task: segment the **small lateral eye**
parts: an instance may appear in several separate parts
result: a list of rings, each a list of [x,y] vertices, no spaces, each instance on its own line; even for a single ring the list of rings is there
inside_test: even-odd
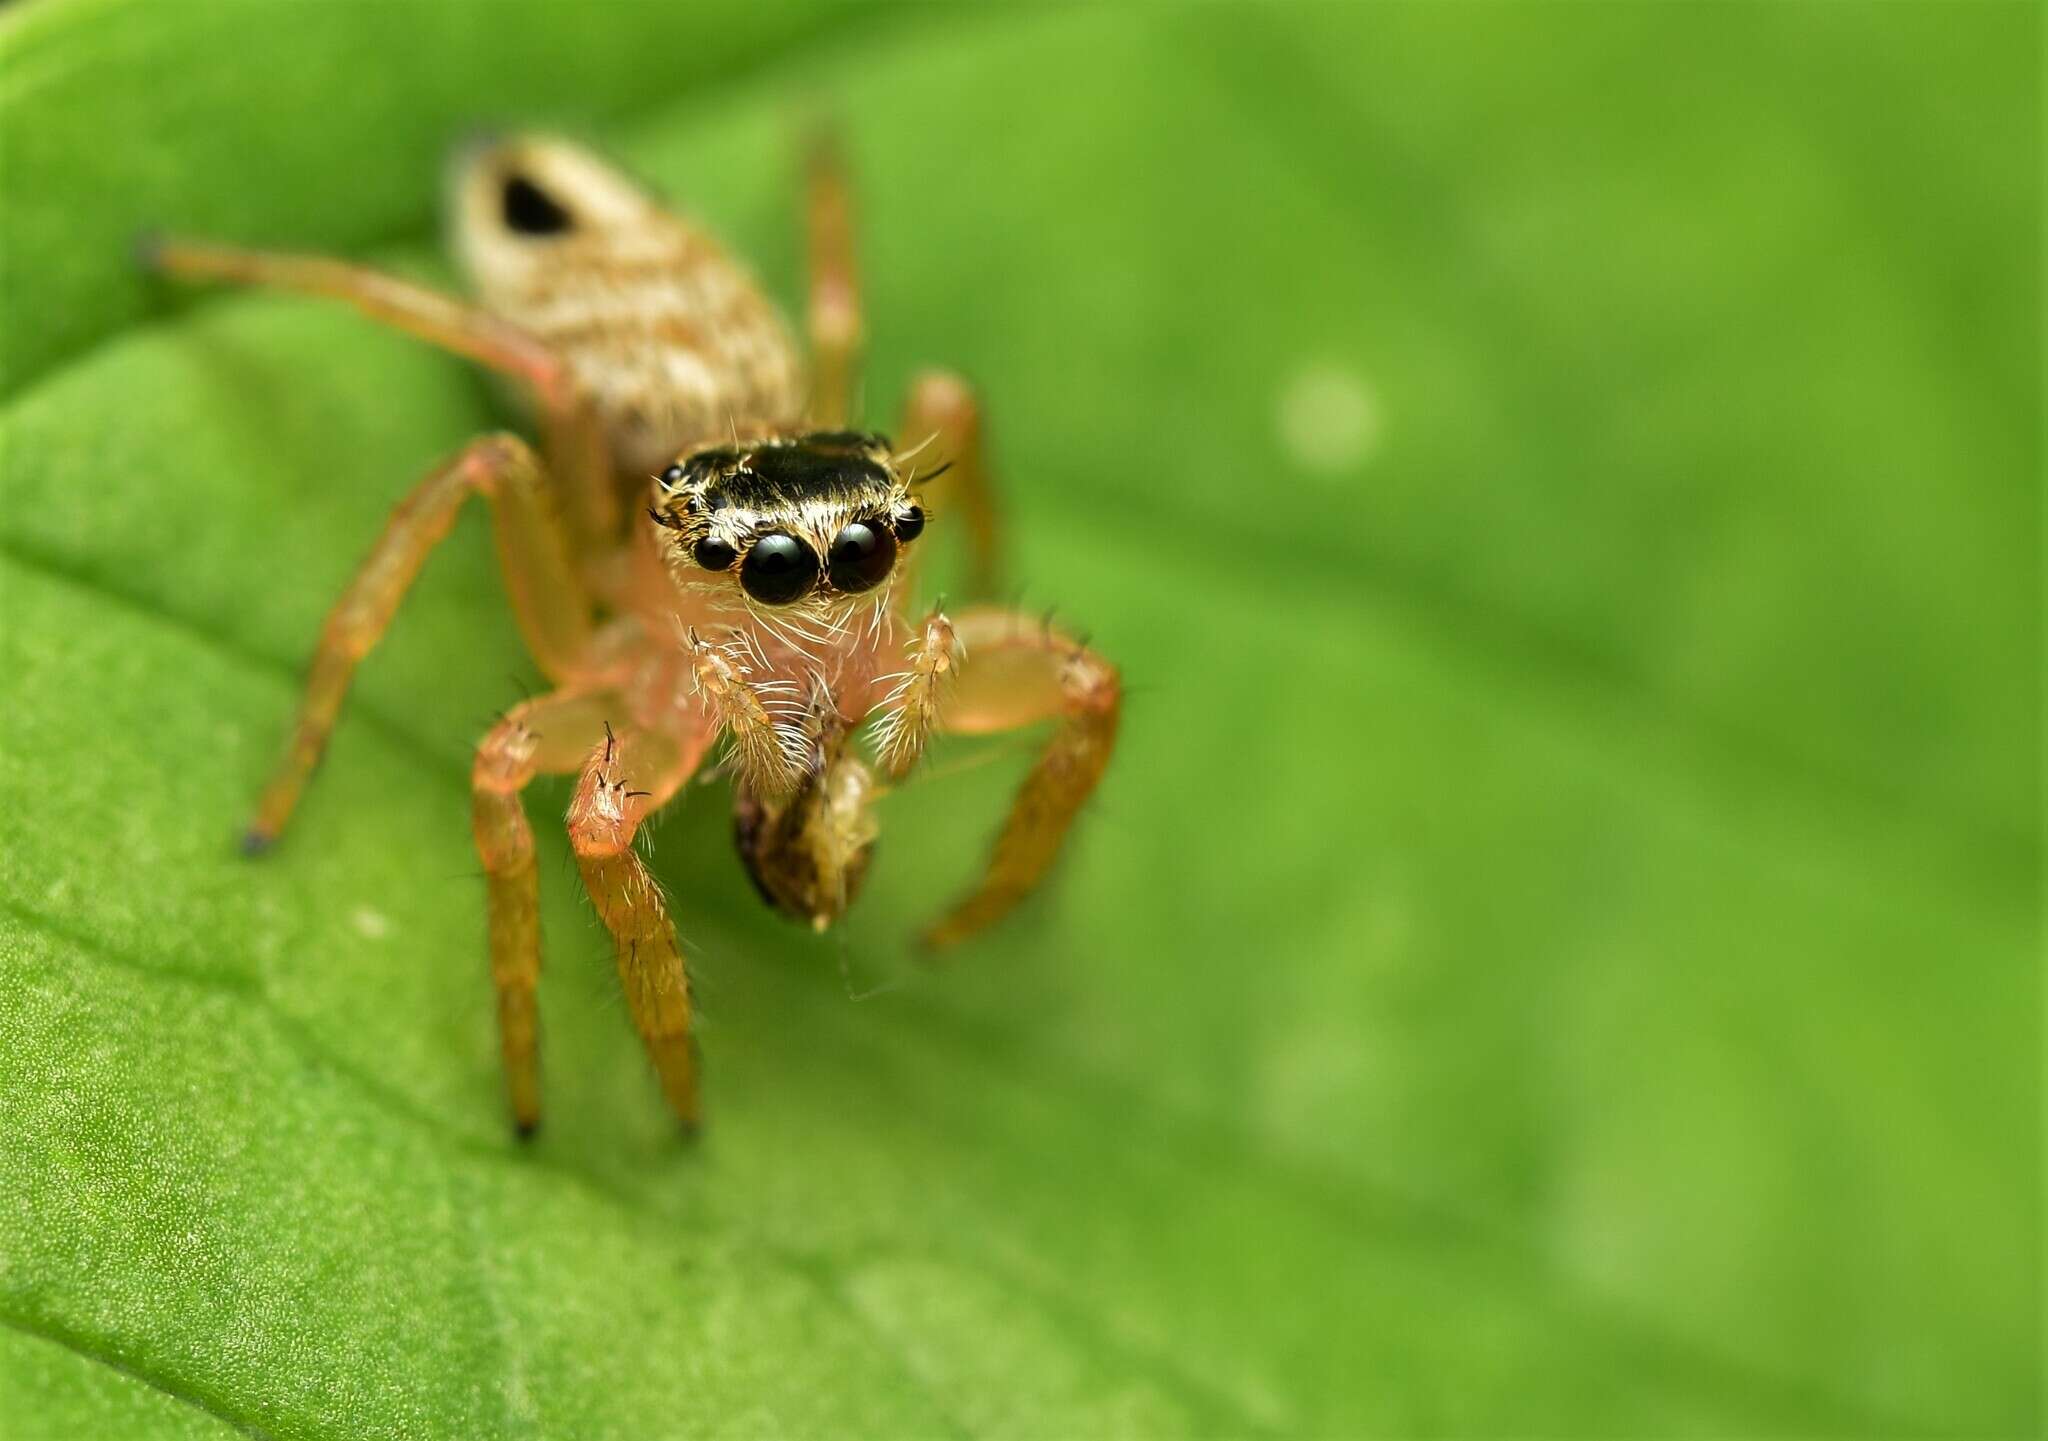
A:
[[[833,587],[841,592],[855,593],[869,590],[886,578],[893,566],[897,542],[879,520],[874,522],[852,521],[842,528],[832,542],[829,554],[828,574]]]
[[[693,556],[697,564],[706,570],[721,571],[728,569],[736,558],[737,553],[733,547],[722,541],[707,537],[698,541],[693,548]]]
[[[660,478],[663,483],[672,486],[679,484],[685,478],[685,472],[683,466],[679,464],[671,464],[662,473]]]
[[[893,521],[893,528],[896,539],[902,542],[912,541],[920,535],[925,525],[925,516],[921,507],[913,504],[903,513],[896,516]]]
[[[819,570],[818,559],[809,546],[788,533],[776,531],[763,535],[752,545],[741,567],[741,584],[748,594],[763,603],[775,605],[794,601],[808,591],[816,580]]]

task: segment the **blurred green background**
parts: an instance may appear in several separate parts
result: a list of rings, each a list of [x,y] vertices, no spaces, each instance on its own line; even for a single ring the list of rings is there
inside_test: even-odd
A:
[[[2025,3],[818,6],[26,0],[0,17],[0,685],[0,1427],[9,1437],[527,1435],[2020,1436],[2041,1427],[2039,808],[2041,10]],[[1054,888],[943,973],[918,968],[904,938],[964,876],[1026,752],[957,748],[888,807],[877,875],[842,937],[813,940],[761,911],[730,852],[722,792],[697,792],[654,841],[704,992],[711,1130],[687,1151],[666,1125],[542,789],[547,1127],[529,1150],[504,1134],[465,796],[468,745],[526,674],[475,515],[437,557],[361,685],[294,834],[259,868],[229,851],[327,604],[410,479],[502,410],[464,367],[316,304],[145,285],[127,259],[141,227],[343,252],[441,280],[435,200],[445,146],[480,121],[563,127],[618,154],[797,294],[792,135],[819,106],[841,115],[861,181],[877,424],[920,363],[960,366],[988,392],[1025,603],[1058,607],[1128,670],[1124,749]]]

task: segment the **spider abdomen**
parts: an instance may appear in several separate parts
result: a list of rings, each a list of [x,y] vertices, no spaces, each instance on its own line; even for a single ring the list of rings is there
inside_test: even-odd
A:
[[[457,166],[453,216],[456,249],[484,306],[533,334],[566,361],[597,406],[621,472],[643,479],[677,453],[744,427],[779,428],[794,422],[802,412],[806,380],[791,331],[750,273],[700,230],[667,211],[619,176],[558,142],[529,138],[475,148]]]

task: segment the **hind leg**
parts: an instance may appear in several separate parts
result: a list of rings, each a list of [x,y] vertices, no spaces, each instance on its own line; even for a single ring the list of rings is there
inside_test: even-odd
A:
[[[807,163],[807,221],[810,277],[807,315],[813,371],[810,419],[818,429],[843,429],[853,422],[863,338],[862,306],[854,252],[852,192],[838,144],[828,133],[813,137]]]
[[[371,268],[322,257],[268,252],[179,239],[150,240],[140,250],[143,264],[164,274],[187,280],[207,279],[262,286],[348,302],[367,316],[528,384],[537,398],[546,428],[551,468],[574,496],[574,528],[587,549],[612,536],[619,521],[609,448],[593,406],[562,359],[522,328],[476,307]]]
[[[897,463],[906,470],[918,495],[939,514],[957,504],[965,524],[970,550],[969,586],[979,596],[994,594],[1000,581],[999,519],[985,459],[982,410],[972,386],[961,377],[946,371],[927,371],[913,381],[896,439],[903,452]],[[915,545],[905,559],[897,593],[906,606],[911,600],[923,547]]]

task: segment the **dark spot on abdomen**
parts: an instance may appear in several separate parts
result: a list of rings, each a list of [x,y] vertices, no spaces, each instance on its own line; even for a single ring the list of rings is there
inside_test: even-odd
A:
[[[540,236],[563,234],[574,228],[569,212],[543,190],[523,176],[515,173],[506,177],[503,183],[501,197],[503,220],[508,229],[523,235]]]

